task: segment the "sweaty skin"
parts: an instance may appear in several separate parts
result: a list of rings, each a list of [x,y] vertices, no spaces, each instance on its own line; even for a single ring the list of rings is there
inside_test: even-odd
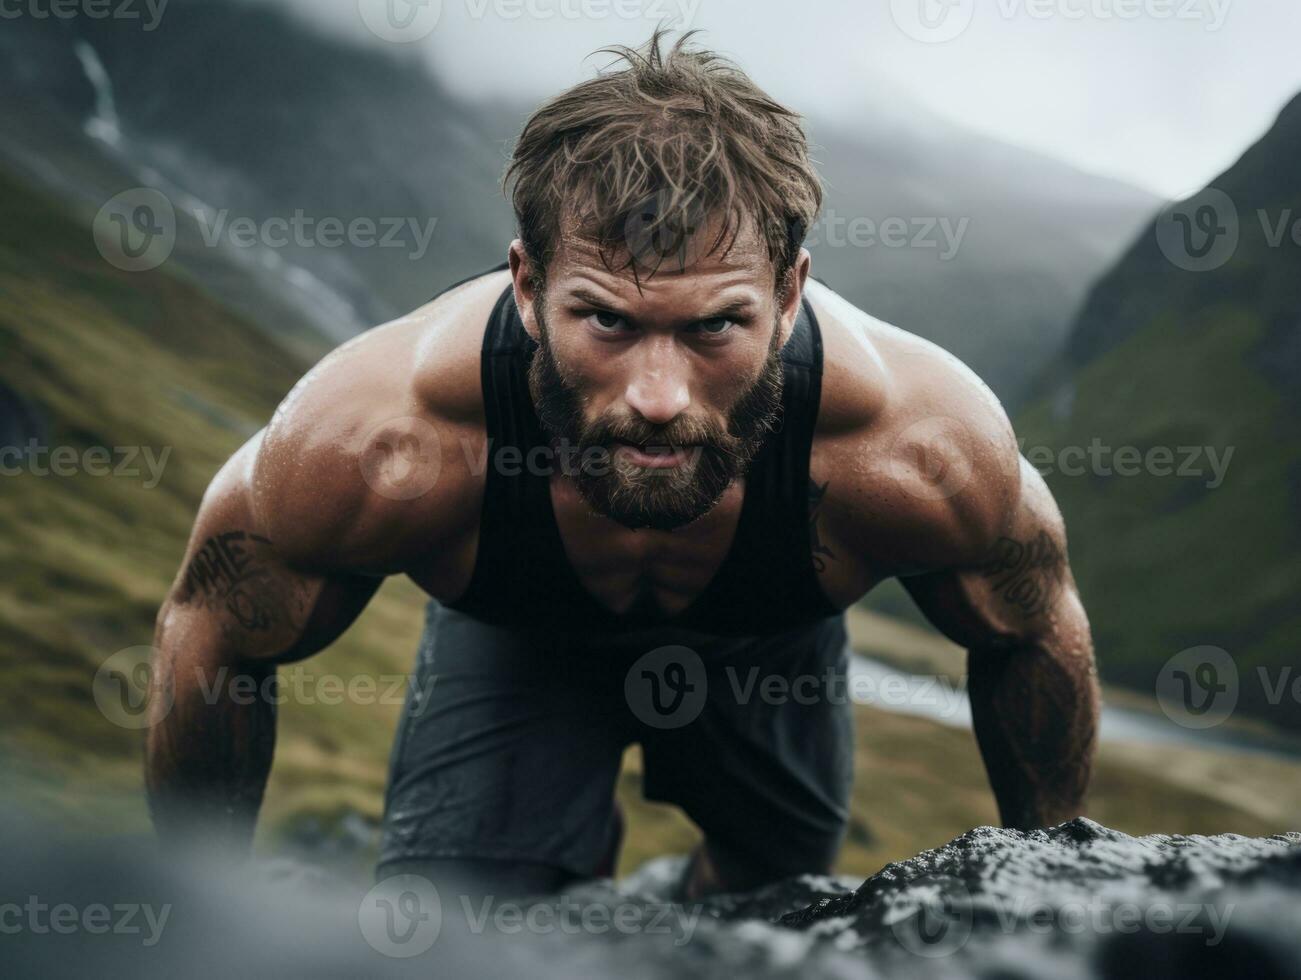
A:
[[[979,745],[1004,824],[1024,829],[1055,824],[1081,814],[1096,742],[1098,696],[1088,624],[1069,569],[1062,519],[1040,476],[1020,458],[1010,425],[993,394],[958,360],[919,338],[874,319],[809,277],[805,251],[787,290],[775,296],[772,267],[754,238],[634,286],[631,275],[611,273],[582,241],[565,238],[547,274],[545,323],[559,364],[583,378],[587,411],[633,412],[660,426],[686,411],[723,417],[736,391],[756,376],[776,326],[789,337],[803,291],[817,315],[826,345],[823,394],[811,461],[809,532],[822,589],[837,607],[849,607],[882,580],[898,576],[936,627],[969,650],[970,694]],[[180,572],[158,616],[154,684],[169,688],[171,709],[149,729],[146,778],[155,825],[164,841],[201,839],[247,849],[272,759],[276,713],[271,699],[212,697],[242,675],[260,683],[280,664],[302,659],[330,644],[359,614],[386,575],[405,574],[438,600],[453,601],[468,587],[475,560],[487,446],[480,383],[480,344],[492,305],[511,282],[526,329],[538,336],[528,262],[516,241],[509,270],[484,276],[337,349],[303,378],[270,420],[217,474],[203,500]],[[728,553],[745,489],[735,483],[703,518],[674,531],[631,530],[589,510],[569,477],[552,477],[553,504],[568,557],[590,593],[616,613],[650,599],[668,616],[686,607],[706,586]],[[693,892],[745,879],[744,870],[714,866],[706,841]],[[726,328],[714,314],[729,305]]]

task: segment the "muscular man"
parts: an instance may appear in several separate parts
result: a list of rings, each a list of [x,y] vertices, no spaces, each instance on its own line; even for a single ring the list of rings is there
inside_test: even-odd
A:
[[[791,874],[829,869],[846,825],[853,739],[849,703],[832,695],[764,698],[765,683],[842,677],[847,666],[843,610],[885,579],[898,576],[934,624],[967,649],[975,731],[1004,823],[1023,828],[1051,825],[1081,813],[1096,739],[1097,695],[1088,626],[1068,568],[1063,523],[1043,481],[1021,460],[1007,419],[989,390],[952,356],[857,309],[813,278],[803,240],[822,200],[798,117],[763,94],[738,68],[681,42],[662,52],[658,34],[647,47],[540,108],[525,127],[508,174],[519,230],[504,266],[460,284],[417,311],[342,346],[302,379],[271,420],[216,476],[203,502],[181,572],[159,615],[155,682],[168,686],[170,710],[150,730],[146,775],[156,827],[166,839],[195,833],[247,847],[274,751],[275,710],[266,698],[205,697],[222,671],[257,680],[330,644],[361,611],[385,575],[407,575],[432,596],[412,688],[392,753],[380,872],[471,873],[499,890],[538,891],[610,869],[620,830],[612,793],[624,747],[642,744],[647,797],[679,804],[704,832],[684,893],[748,888]]]

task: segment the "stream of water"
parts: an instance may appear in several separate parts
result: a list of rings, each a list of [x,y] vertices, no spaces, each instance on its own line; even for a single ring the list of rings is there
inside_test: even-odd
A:
[[[865,704],[901,713],[925,717],[950,726],[971,728],[970,704],[964,686],[952,683],[947,678],[917,675],[902,671],[881,661],[854,654],[851,671],[851,696]],[[1163,714],[1105,704],[1102,714],[1100,736],[1106,740],[1182,745],[1191,747],[1262,754],[1293,760],[1301,758],[1301,742],[1281,736],[1273,736],[1223,725],[1205,729],[1195,730],[1181,726]]]

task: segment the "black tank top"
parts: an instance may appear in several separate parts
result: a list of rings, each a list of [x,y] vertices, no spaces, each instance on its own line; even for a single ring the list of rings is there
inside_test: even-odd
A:
[[[719,635],[760,635],[791,629],[839,613],[819,586],[809,542],[809,456],[821,395],[822,345],[816,317],[805,299],[791,337],[781,352],[784,372],[783,416],[754,458],[746,475],[742,508],[731,549],[709,585],[686,609],[674,616],[646,612],[613,613],[585,589],[568,560],[554,514],[546,466],[527,466],[528,458],[546,459],[550,441],[534,410],[527,379],[528,367],[536,345],[526,332],[509,286],[497,301],[486,327],[481,356],[481,376],[489,451],[476,562],[469,587],[458,600],[443,604],[495,626],[568,632],[625,632],[665,626]]]

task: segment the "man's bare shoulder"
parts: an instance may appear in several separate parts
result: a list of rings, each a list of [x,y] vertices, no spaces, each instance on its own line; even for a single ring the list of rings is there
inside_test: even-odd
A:
[[[811,282],[809,292],[824,337],[824,384],[812,476],[824,485],[823,510],[829,529],[857,553],[867,555],[891,574],[977,559],[996,539],[1017,501],[1020,486],[1018,446],[1007,416],[993,392],[961,360],[934,344],[870,316],[819,283]]]
[[[249,484],[259,521],[285,557],[302,564],[377,573],[404,571],[432,550],[444,550],[478,522],[478,476],[468,465],[483,441],[483,413],[479,363],[484,324],[509,279],[505,272],[479,277],[404,317],[369,331],[336,349],[305,375],[280,405],[259,442]]]

